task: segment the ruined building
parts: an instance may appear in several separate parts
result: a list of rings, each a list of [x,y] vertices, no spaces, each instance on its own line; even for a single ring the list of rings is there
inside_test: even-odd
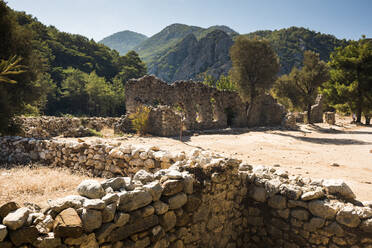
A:
[[[126,100],[126,108],[128,113],[133,113],[142,105],[151,106],[152,110],[150,114],[150,133],[157,135],[166,136],[177,135],[182,125],[184,129],[191,131],[237,127],[258,126],[263,125],[267,126],[280,125],[285,114],[285,108],[279,104],[269,95],[265,95],[259,96],[251,108],[251,113],[249,118],[247,118],[248,105],[243,103],[237,92],[225,91],[220,91],[215,88],[191,81],[177,81],[172,84],[168,84],[153,76],[144,76],[143,78],[128,81],[125,88]],[[119,130],[128,131],[128,121],[123,120]]]

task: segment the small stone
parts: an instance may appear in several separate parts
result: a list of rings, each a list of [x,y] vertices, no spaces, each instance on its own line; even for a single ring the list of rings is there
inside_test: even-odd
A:
[[[83,206],[84,208],[88,209],[103,210],[106,206],[106,205],[104,201],[100,199],[88,199],[84,201]]]
[[[305,201],[313,200],[318,199],[324,197],[324,193],[322,189],[318,188],[317,190],[304,193],[303,195],[302,193],[301,199]]]
[[[330,180],[325,180],[323,181],[323,185],[326,189],[326,191],[330,194],[334,194],[339,195],[346,198],[347,199],[355,199],[356,197],[355,195],[350,188],[343,180],[339,179],[328,179]]]
[[[239,170],[242,171],[251,171],[253,167],[253,166],[248,164],[244,162],[239,165]]]
[[[151,193],[140,190],[133,190],[135,191],[131,191],[120,193],[119,194],[119,205],[118,207],[119,209],[127,212],[136,210],[149,204],[152,202],[152,198]]]
[[[168,196],[176,194],[182,191],[184,187],[184,185],[182,181],[178,180],[167,180],[162,184],[163,190],[163,195]]]
[[[108,205],[102,210],[102,222],[105,223],[111,222],[114,219],[116,210],[116,203],[112,203]]]
[[[90,233],[92,234],[87,235],[85,239],[83,239],[83,241],[80,246],[80,248],[99,248],[99,244],[98,244],[94,233]]]
[[[128,223],[129,219],[130,219],[130,215],[125,213],[118,213],[115,217],[115,218],[114,222],[116,226],[120,227],[123,226]]]
[[[268,205],[273,208],[278,209],[282,209],[286,208],[286,198],[282,196],[278,195],[273,195],[275,196],[270,197],[268,201]]]
[[[308,211],[301,209],[295,209],[291,211],[291,216],[292,216],[297,219],[303,221],[307,221],[309,219],[309,215],[310,215]]]
[[[177,170],[171,169],[167,172],[166,176],[170,179],[182,179],[183,175],[182,177],[182,173]]]
[[[154,179],[154,175],[151,173],[144,170],[140,170],[134,175],[133,180],[137,180],[143,183],[144,184],[149,183],[147,182],[152,182]]]
[[[153,199],[153,201],[155,201],[159,200],[162,194],[163,190],[163,189],[159,182],[158,181],[154,181],[154,182],[149,183],[143,186],[144,190],[150,193]]]
[[[37,248],[57,248],[61,247],[61,238],[58,238],[54,237],[54,233],[50,232],[52,233],[48,233],[47,236],[40,236],[33,242],[33,246]]]
[[[188,173],[182,173],[183,177],[184,187],[184,192],[188,194],[192,194],[193,192],[193,185],[195,180],[193,176]]]
[[[0,206],[0,219],[2,219],[6,217],[10,212],[11,212],[16,210],[21,207],[15,202],[10,202],[6,203]]]
[[[104,189],[111,188],[115,191],[119,191],[121,187],[122,188],[125,188],[126,186],[126,178],[122,177],[115,177],[117,178],[112,178],[108,179],[101,183],[101,185],[103,188]]]
[[[68,208],[72,208],[77,209],[82,207],[84,202],[87,198],[83,197],[79,195],[71,195],[61,198],[59,198],[55,200],[48,200],[47,202],[51,209],[57,213],[59,213],[64,210]]]
[[[180,208],[184,205],[186,204],[187,200],[187,196],[186,194],[181,192],[173,196],[168,199],[169,209],[176,209]]]
[[[346,226],[354,228],[358,226],[361,222],[361,221],[357,213],[352,206],[345,206],[338,212],[336,218],[337,222]]]
[[[85,180],[79,184],[77,188],[77,192],[82,196],[84,196],[91,199],[99,199],[103,197],[106,193],[100,183],[94,180]]]
[[[364,220],[360,225],[360,227],[364,232],[371,233],[372,233],[372,219],[366,219],[368,220]]]
[[[155,208],[155,214],[160,215],[161,215],[167,212],[169,208],[168,204],[165,203],[161,201],[157,201],[153,203],[153,207]]]
[[[106,204],[107,205],[111,204],[112,203],[116,203],[119,199],[119,198],[118,194],[114,193],[109,193],[105,195],[102,199]]]
[[[11,242],[18,247],[23,244],[28,244],[28,243],[32,244],[38,237],[39,233],[36,227],[34,226],[30,226],[32,227],[23,227],[14,231],[11,231],[9,234]]]
[[[71,208],[62,211],[55,219],[54,225],[53,229],[56,237],[71,237],[75,238],[81,236],[83,231],[82,224],[81,220],[77,213],[75,209]]]
[[[9,229],[14,230],[18,229],[24,225],[29,215],[30,211],[28,208],[21,208],[9,213],[3,220],[3,224],[7,226]]]
[[[166,232],[170,230],[174,227],[175,227],[177,219],[175,213],[173,211],[169,211],[163,215],[159,216],[159,222],[160,224]]]
[[[8,233],[7,228],[5,225],[0,224],[0,242],[2,242],[4,240]]]
[[[254,186],[251,190],[250,193],[251,196],[255,201],[260,202],[265,202],[267,197],[266,192],[264,188]]]
[[[324,200],[314,200],[309,203],[309,209],[312,214],[319,217],[326,219],[333,219],[335,216],[339,208],[337,206],[333,205],[329,202]]]
[[[332,163],[331,166],[335,167],[339,167],[341,166],[337,163]]]
[[[81,217],[84,229],[88,233],[93,231],[94,230],[99,228],[102,224],[102,215],[100,211],[89,209],[83,209],[83,211]]]

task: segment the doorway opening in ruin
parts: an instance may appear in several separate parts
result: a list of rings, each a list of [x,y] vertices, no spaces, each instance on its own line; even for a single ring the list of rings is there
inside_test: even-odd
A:
[[[217,113],[217,107],[215,98],[212,97],[210,100],[211,107],[212,113],[212,120],[213,122],[217,122],[219,121],[219,117]]]
[[[196,116],[195,120],[197,123],[201,123],[203,121],[201,113],[201,106],[198,104],[195,105],[196,112]]]
[[[227,126],[230,127],[232,126],[234,118],[235,118],[235,114],[232,108],[230,107],[226,108],[225,109],[226,118],[227,122]]]

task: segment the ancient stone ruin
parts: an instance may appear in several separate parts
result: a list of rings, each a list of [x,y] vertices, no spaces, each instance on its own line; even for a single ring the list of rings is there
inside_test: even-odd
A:
[[[110,178],[102,182],[91,180],[83,181],[77,188],[77,195],[72,195],[48,201],[49,207],[41,211],[37,205],[32,204],[22,207],[13,202],[0,205],[0,247],[25,247],[48,248],[71,247],[93,248],[198,247],[234,248],[253,247],[292,247],[296,248],[309,247],[338,247],[367,248],[372,247],[372,204],[368,202],[358,202],[348,186],[342,180],[315,180],[299,176],[292,176],[282,169],[261,166],[253,167],[246,163],[210,152],[196,149],[188,153],[173,153],[160,150],[156,147],[143,147],[123,146],[119,143],[101,143],[75,142],[56,140],[41,141],[30,138],[4,137],[0,139],[0,160],[22,157],[52,166],[62,166],[78,170],[82,168]]]
[[[156,114],[160,116],[164,109],[169,112],[165,116],[173,116],[169,111],[173,111],[175,117],[171,118],[158,118],[151,122],[152,129],[150,133],[162,136],[165,132],[169,135],[177,135],[181,126],[180,120],[184,117],[183,125],[186,130],[192,131],[214,129],[218,129],[230,127],[240,127],[257,126],[261,125],[270,126],[280,125],[286,113],[284,107],[279,104],[269,95],[265,95],[259,96],[251,109],[253,113],[249,119],[247,117],[247,111],[249,106],[244,103],[236,92],[224,91],[220,91],[215,88],[191,81],[178,81],[172,84],[168,84],[153,76],[145,76],[142,78],[128,81],[125,87],[126,100],[126,109],[128,113],[133,113],[142,105],[150,106],[154,109],[161,106],[166,106],[167,108],[162,107],[158,109]],[[118,130],[125,130],[127,121],[122,121],[123,127],[118,126]],[[173,132],[168,129],[169,126],[177,127]]]

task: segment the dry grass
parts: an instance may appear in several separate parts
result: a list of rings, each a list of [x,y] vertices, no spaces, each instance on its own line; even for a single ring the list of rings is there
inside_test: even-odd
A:
[[[67,169],[45,167],[38,165],[30,165],[28,166],[12,166],[7,169],[1,168],[0,171],[0,205],[9,201],[14,201],[22,205],[26,202],[38,204],[41,207],[46,207],[47,205],[46,201],[49,199],[54,199],[72,194],[76,194],[75,190],[78,184],[83,180],[88,178],[88,176],[81,174],[73,174]]]

